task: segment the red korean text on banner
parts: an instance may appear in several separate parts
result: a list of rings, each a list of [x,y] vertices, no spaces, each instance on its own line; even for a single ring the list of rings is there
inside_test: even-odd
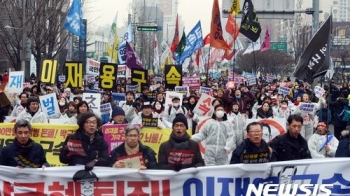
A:
[[[168,162],[172,164],[192,164],[194,155],[194,151],[186,150],[170,150],[169,153],[168,158]]]

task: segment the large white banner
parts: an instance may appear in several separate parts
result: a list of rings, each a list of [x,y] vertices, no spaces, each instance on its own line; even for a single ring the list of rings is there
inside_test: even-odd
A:
[[[89,109],[93,111],[94,114],[100,115],[101,113],[100,107],[101,103],[101,94],[99,93],[83,93],[83,95],[82,100],[87,102],[89,106]]]
[[[21,93],[23,91],[24,75],[24,71],[11,71],[9,74],[9,78],[7,90],[11,93]]]
[[[50,94],[39,96],[41,107],[42,111],[47,115],[50,117],[55,115],[60,114],[59,106],[58,105],[57,98],[55,93],[52,93]]]
[[[297,189],[295,195],[350,195],[350,170],[348,158],[337,158],[333,159],[314,159],[294,161],[277,162],[261,164],[243,164],[220,166],[211,166],[185,169],[178,172],[170,170],[148,170],[126,169],[118,169],[106,167],[96,167],[90,172],[84,171],[84,166],[59,167],[40,169],[22,169],[11,167],[0,166],[0,195],[8,196],[13,195],[33,195],[96,196],[125,196],[129,195],[170,196],[247,196],[254,195],[253,193],[261,193],[256,195],[286,195],[280,193],[279,185],[290,184]],[[323,194],[319,186],[328,184],[328,191],[332,194]],[[302,184],[308,184],[308,190],[297,188]],[[253,190],[258,188],[262,186],[261,190]],[[85,175],[85,179],[80,178]]]

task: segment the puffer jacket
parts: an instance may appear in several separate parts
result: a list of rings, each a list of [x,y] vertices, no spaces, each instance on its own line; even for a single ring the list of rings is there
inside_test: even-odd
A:
[[[339,142],[335,136],[330,134],[321,135],[317,133],[315,133],[309,138],[308,143],[308,147],[312,158],[317,158],[334,157],[338,146]],[[329,142],[327,142],[330,146],[330,151],[326,152],[324,145],[326,143],[326,139]]]
[[[20,145],[15,139],[14,143],[10,144],[2,149],[0,155],[0,165],[16,167],[18,166],[26,168],[40,168],[44,165],[45,166],[49,166],[45,156],[45,153],[42,146],[39,144],[30,139],[29,140],[26,146]]]
[[[94,137],[92,141],[90,141],[90,137],[84,134],[83,130],[78,130],[75,134],[69,135],[66,139],[61,150],[59,157],[61,163],[67,164],[71,166],[74,165],[84,165],[95,159],[99,160],[95,166],[110,166],[109,160],[108,147],[107,143],[104,139],[100,131],[96,131]],[[73,147],[77,151],[72,152],[68,149],[68,145]]]
[[[349,130],[345,130],[341,132],[341,138],[338,145],[335,155],[335,157],[350,157],[350,146],[349,148],[350,142],[350,134],[349,136],[350,131]]]
[[[228,121],[232,123],[233,131],[235,132],[236,138],[236,146],[239,146],[243,141],[245,137],[246,131],[246,118],[240,113],[237,114],[233,113],[229,113],[231,114],[228,114]]]
[[[28,109],[23,110],[17,117],[17,121],[23,119],[31,123],[49,123],[49,117],[44,113],[39,108],[37,112],[32,116],[27,110]]]
[[[155,155],[155,153],[150,147],[142,145],[139,141],[139,152],[141,152],[143,157],[144,162],[147,169],[158,169],[158,164]],[[112,166],[116,161],[117,161],[119,157],[127,156],[127,154],[125,150],[125,143],[123,143],[117,147],[115,149],[114,148],[110,154],[110,162]]]

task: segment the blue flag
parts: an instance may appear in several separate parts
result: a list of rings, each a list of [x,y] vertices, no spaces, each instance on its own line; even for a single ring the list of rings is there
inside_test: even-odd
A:
[[[186,45],[183,52],[182,52],[180,57],[179,58],[179,54],[175,53],[175,59],[179,59],[178,61],[181,65],[185,60],[186,58],[190,57],[193,53],[194,52],[201,48],[203,44],[203,39],[201,26],[201,22],[199,20],[198,22],[195,26],[188,34],[186,38]]]
[[[85,38],[85,28],[83,22],[82,15],[82,11],[81,0],[73,0],[73,2],[66,16],[64,26],[69,32],[79,37],[84,38]]]

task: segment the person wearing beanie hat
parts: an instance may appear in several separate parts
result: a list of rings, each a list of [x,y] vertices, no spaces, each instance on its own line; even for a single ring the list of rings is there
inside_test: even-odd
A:
[[[164,142],[160,145],[158,156],[158,163],[160,169],[167,169],[172,170],[179,171],[186,168],[204,166],[204,162],[197,142],[190,139],[190,137],[186,130],[188,129],[187,118],[182,114],[177,114],[173,121],[172,132],[168,141]],[[173,159],[170,154],[170,152],[175,152],[180,150],[184,155],[188,151],[189,159],[184,162],[178,161],[172,161]]]
[[[25,110],[24,110],[18,115],[17,120],[21,120],[22,119],[26,120],[31,123],[48,123],[49,121],[49,117],[43,112],[39,109],[40,101],[38,97],[36,96],[30,96],[27,101],[27,106]]]
[[[217,105],[214,109],[214,113],[211,119],[208,120],[199,131],[199,133],[193,135],[192,138],[195,141],[199,142],[205,140],[206,142],[205,158],[204,161],[206,165],[223,165],[228,164],[228,156],[236,147],[236,135],[233,130],[232,123],[227,120],[227,115],[224,110],[224,105]]]
[[[125,118],[125,114],[124,110],[120,107],[116,106],[118,107],[113,108],[111,117],[111,121],[109,121],[113,124],[127,124],[128,122]]]
[[[156,118],[158,119],[157,127],[161,129],[161,128],[165,128],[165,125],[164,125],[162,120],[157,118],[158,117],[154,114],[153,115],[152,109],[153,107],[150,102],[143,102],[142,106],[141,107],[141,113],[140,111],[136,117],[132,120],[131,124],[140,124],[142,128],[143,124],[142,126],[143,122],[142,124],[144,118],[150,119],[151,118]]]

